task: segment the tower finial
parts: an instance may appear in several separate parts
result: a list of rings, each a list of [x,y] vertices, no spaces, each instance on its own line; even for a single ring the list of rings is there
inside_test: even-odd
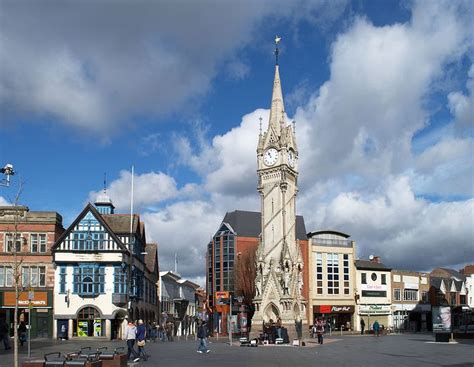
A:
[[[103,188],[104,194],[106,193],[106,172],[104,172]]]
[[[294,120],[292,121],[293,127],[293,132],[296,133],[296,120]]]
[[[275,49],[274,53],[276,58],[276,65],[278,65],[279,50],[278,45],[281,40],[281,39],[282,38],[277,35],[275,38]]]
[[[260,129],[259,134],[262,135],[262,118],[260,115],[259,119],[260,123],[259,128]]]

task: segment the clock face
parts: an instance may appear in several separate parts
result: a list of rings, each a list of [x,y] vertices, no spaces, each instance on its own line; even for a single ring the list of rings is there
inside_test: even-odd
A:
[[[276,149],[272,148],[271,148],[267,150],[264,155],[264,163],[269,166],[271,166],[275,164],[277,162],[278,158],[278,152]]]
[[[288,153],[288,162],[289,166],[293,168],[295,166],[295,162],[296,158],[295,159],[295,154],[294,152],[290,150]]]

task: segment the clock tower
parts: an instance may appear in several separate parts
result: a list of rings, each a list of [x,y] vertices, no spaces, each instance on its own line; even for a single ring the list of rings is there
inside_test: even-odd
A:
[[[257,151],[258,190],[261,200],[261,232],[257,252],[256,294],[254,299],[255,311],[252,322],[255,332],[261,324],[270,320],[275,321],[279,318],[290,334],[294,337],[299,325],[306,324],[305,301],[302,296],[303,278],[303,259],[299,243],[296,237],[296,204],[298,169],[298,153],[294,126],[287,124],[285,115],[278,61],[278,44],[281,38],[277,37],[275,50],[276,60],[270,115],[267,130],[263,134],[261,127]]]

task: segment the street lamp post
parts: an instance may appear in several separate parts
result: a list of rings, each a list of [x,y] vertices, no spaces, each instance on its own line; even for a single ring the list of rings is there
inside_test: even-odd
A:
[[[7,164],[2,168],[0,168],[0,173],[5,175],[7,177],[1,180],[0,181],[0,186],[4,186],[6,187],[10,186],[10,176],[16,175],[12,164]]]

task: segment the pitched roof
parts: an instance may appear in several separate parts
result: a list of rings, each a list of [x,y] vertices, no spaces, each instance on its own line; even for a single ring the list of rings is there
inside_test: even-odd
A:
[[[461,280],[465,280],[465,276],[461,273],[460,272],[453,269],[445,268],[439,267],[441,268],[436,268],[432,270],[431,274],[432,274],[437,277],[447,278]]]
[[[103,219],[106,221],[109,226],[115,233],[120,234],[124,233],[129,234],[130,232],[130,214],[102,214]],[[132,228],[134,233],[138,232],[137,231],[137,226],[139,222],[139,216],[135,214],[133,216],[133,224]]]
[[[261,213],[259,212],[235,210],[231,212],[227,212],[223,220],[223,223],[228,223],[234,230],[238,236],[249,237],[258,237],[261,232]],[[307,238],[305,225],[303,216],[296,216],[296,238],[302,240],[306,240]]]
[[[145,249],[146,253],[144,258],[145,262],[145,264],[148,270],[153,273],[155,269],[155,265],[156,267],[158,266],[157,261],[157,244],[155,243],[147,243]]]
[[[51,250],[55,251],[63,241],[83,218],[84,218],[86,214],[90,211],[99,222],[103,225],[106,230],[112,237],[117,243],[120,248],[125,252],[129,252],[127,248],[118,237],[115,232],[104,219],[104,216],[100,214],[94,206],[89,202],[82,211],[76,218],[72,223],[62,234],[53,246]]]
[[[385,270],[389,271],[392,269],[387,267],[382,263],[379,263],[366,260],[355,260],[355,265],[357,269],[376,270]]]

